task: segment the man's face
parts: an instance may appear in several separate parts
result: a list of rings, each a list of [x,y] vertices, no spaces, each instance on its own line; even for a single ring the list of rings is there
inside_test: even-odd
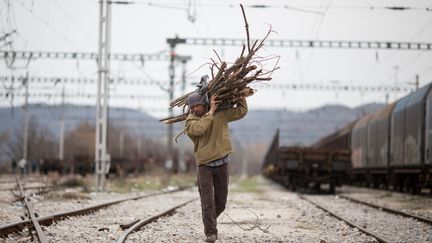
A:
[[[196,105],[192,107],[191,108],[192,113],[199,117],[202,117],[206,112],[206,107],[204,105],[198,104],[200,105]]]

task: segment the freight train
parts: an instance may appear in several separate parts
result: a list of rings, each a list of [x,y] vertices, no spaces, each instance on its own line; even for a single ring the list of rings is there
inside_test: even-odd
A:
[[[335,151],[349,151],[351,155],[350,160],[349,183],[356,185],[410,192],[416,194],[427,188],[432,195],[432,82],[378,111],[364,116],[348,124],[341,129],[323,138],[312,145],[310,149],[319,151],[325,149]],[[276,157],[269,156],[264,163],[264,172],[272,175],[275,171],[269,165],[278,163]],[[288,177],[289,173],[278,175]]]
[[[327,147],[334,147],[344,149],[348,148],[352,151],[351,162],[353,168],[351,178],[353,183],[373,187],[389,188],[416,193],[420,192],[423,188],[428,188],[432,193],[432,159],[431,155],[432,149],[432,83],[429,83],[418,90],[371,114],[362,117],[350,125],[346,132],[336,133],[329,139],[323,139],[312,146],[316,148]],[[339,143],[340,140],[348,141],[345,143]]]
[[[342,149],[320,148],[305,148],[297,147],[279,146],[279,132],[277,132],[273,139],[272,143],[264,159],[263,172],[265,176],[286,187],[294,191],[298,190],[306,192],[317,192],[321,191],[321,185],[326,184],[330,193],[334,193],[336,186],[340,186],[347,180],[350,173],[351,166],[350,161],[350,151]]]
[[[57,173],[61,175],[66,174],[79,174],[83,176],[94,173],[94,159],[90,157],[84,156],[75,156],[73,160],[68,160],[62,161],[58,159],[53,159],[47,158],[43,159],[40,165],[40,172],[43,174],[53,173]],[[152,159],[136,159],[120,158],[116,157],[111,159],[109,173],[113,175],[120,176],[131,173],[140,173],[145,171],[149,165]]]

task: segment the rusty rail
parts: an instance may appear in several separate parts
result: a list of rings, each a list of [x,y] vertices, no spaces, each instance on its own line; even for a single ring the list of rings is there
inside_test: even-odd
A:
[[[371,207],[375,208],[391,213],[399,215],[406,217],[413,218],[419,221],[432,225],[432,219],[419,216],[409,213],[400,211],[395,209],[393,209],[386,207],[378,205],[373,204],[365,201],[360,200],[344,195],[337,195],[341,198],[357,203],[365,205]]]
[[[107,207],[113,205],[121,203],[127,201],[136,200],[144,198],[149,197],[165,194],[172,193],[188,189],[192,187],[185,187],[172,190],[159,192],[138,196],[131,197],[123,199],[111,201],[106,203],[101,204],[92,206],[86,208],[55,214],[36,218],[40,225],[48,225],[55,221],[59,221],[68,217],[75,216],[84,215]],[[31,222],[30,220],[23,220],[21,221],[12,222],[8,224],[0,226],[0,238],[8,234],[21,231],[22,228]]]
[[[382,243],[386,243],[391,242],[376,235],[371,232],[370,232],[364,228],[357,225],[331,211],[321,206],[309,199],[301,195],[299,195],[300,198],[306,201],[307,201],[316,207],[328,213],[332,216],[344,222],[350,226],[358,229],[362,232],[376,239],[380,242]]]
[[[44,179],[48,180],[55,179],[52,177],[45,177],[47,176],[41,177],[40,178],[29,176],[25,176],[27,177],[25,181],[26,183],[41,182],[43,178]],[[19,175],[14,175],[14,176],[10,176],[10,178],[0,177],[0,184],[15,184],[16,182],[15,176],[17,176]]]
[[[25,195],[24,190],[22,186],[21,182],[18,177],[15,177],[18,185],[19,190],[21,194],[21,199],[24,203],[27,209],[28,213],[29,216],[34,228],[35,228],[39,242],[44,243],[48,242],[47,241],[45,234],[44,234],[40,225],[37,219],[36,218],[35,213],[33,209],[32,205],[29,200],[29,198]]]
[[[149,217],[145,219],[142,219],[138,221],[135,221],[130,224],[128,224],[128,226],[130,225],[130,227],[117,239],[116,243],[124,243],[129,235],[133,232],[146,225],[164,216],[171,215],[175,210],[188,204],[198,199],[199,198],[194,198],[171,208],[159,214]]]
[[[23,189],[26,190],[31,190],[46,189],[50,189],[55,188],[57,187],[53,185],[50,185],[46,186],[23,186]],[[0,188],[0,191],[9,191],[17,189],[14,187],[9,187],[7,188]]]

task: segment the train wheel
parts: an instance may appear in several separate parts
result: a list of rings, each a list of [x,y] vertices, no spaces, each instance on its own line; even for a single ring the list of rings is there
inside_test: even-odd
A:
[[[330,182],[329,193],[334,194],[335,193],[335,189],[336,185],[335,187],[335,182]]]
[[[321,191],[321,183],[314,183],[313,188],[313,192],[316,192],[317,193]]]
[[[419,186],[418,180],[416,176],[417,175],[413,175],[411,178],[410,182],[411,192],[414,195],[416,195],[420,193],[421,191],[421,186]]]
[[[403,192],[404,190],[404,183],[403,178],[399,178],[398,183],[398,190],[399,192]]]

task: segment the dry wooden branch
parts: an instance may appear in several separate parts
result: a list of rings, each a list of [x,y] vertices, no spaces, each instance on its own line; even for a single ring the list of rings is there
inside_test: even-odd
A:
[[[253,226],[247,228],[240,225],[241,224],[237,222],[233,219],[231,217],[228,213],[224,212],[225,215],[236,225],[241,229],[245,231],[250,231],[256,228],[264,233],[269,233],[269,229],[271,226],[270,224],[268,227],[264,228],[261,227],[260,224],[258,215],[253,211],[249,209],[246,209],[251,212],[256,216],[256,220]]]
[[[247,20],[245,13],[244,8],[242,4],[240,4],[240,5],[242,12],[245,24],[245,27],[247,36],[247,40],[248,52],[250,53],[251,50],[250,45],[250,41],[249,30]]]
[[[222,61],[220,57],[217,52],[213,49],[214,54],[215,53],[218,58],[219,62],[223,63],[222,62]]]
[[[186,109],[187,103],[187,99],[193,92],[198,92],[209,97],[213,95],[218,95],[218,108],[217,112],[222,110],[231,108],[240,100],[252,95],[257,91],[247,86],[254,81],[259,82],[271,80],[271,74],[278,69],[277,64],[270,70],[263,69],[264,65],[263,62],[278,60],[278,56],[273,55],[265,58],[256,55],[272,31],[271,27],[262,40],[255,40],[252,45],[250,43],[249,28],[243,6],[240,4],[244,19],[246,31],[248,52],[245,54],[246,45],[242,45],[242,50],[239,57],[234,62],[229,64],[221,59],[217,52],[213,50],[219,62],[218,64],[213,58],[209,64],[212,78],[204,89],[198,89],[182,96],[176,99],[170,103],[170,108],[177,107],[183,107],[183,114],[175,117],[166,118],[159,121],[169,124],[185,120],[190,110]],[[216,74],[212,72],[217,70]]]

